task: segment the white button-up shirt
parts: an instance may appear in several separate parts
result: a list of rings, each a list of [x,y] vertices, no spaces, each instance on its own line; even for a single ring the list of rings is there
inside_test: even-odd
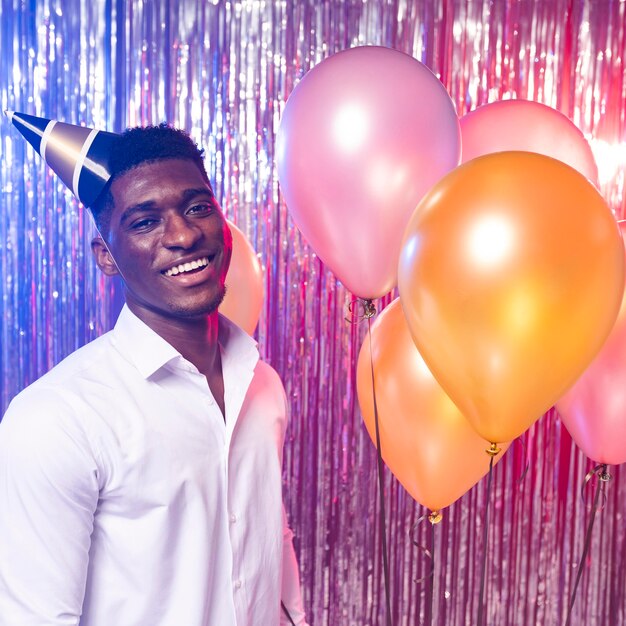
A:
[[[124,307],[114,330],[75,352],[13,400],[0,426],[0,625],[7,626],[81,625],[86,626],[269,626],[288,623],[280,608],[281,597],[296,624],[304,624],[295,559],[282,504],[281,463],[287,412],[284,390],[275,371],[260,360],[253,339],[221,317],[219,336],[225,392],[225,419],[222,415],[203,375],[166,342]]]

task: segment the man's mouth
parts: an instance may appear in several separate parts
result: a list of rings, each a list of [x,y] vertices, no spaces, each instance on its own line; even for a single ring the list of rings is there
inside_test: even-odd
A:
[[[214,259],[214,255],[207,257],[202,257],[192,261],[176,265],[162,272],[164,275],[169,277],[187,273],[196,272],[203,269],[205,267]]]

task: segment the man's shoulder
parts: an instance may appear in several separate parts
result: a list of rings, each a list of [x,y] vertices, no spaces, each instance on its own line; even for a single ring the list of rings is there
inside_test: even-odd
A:
[[[282,388],[283,384],[280,376],[273,366],[266,361],[260,358],[257,363],[255,369],[255,375],[264,378],[267,382]]]
[[[69,441],[84,441],[86,435],[94,421],[89,415],[94,415],[95,397],[99,396],[101,401],[112,394],[99,383],[99,373],[110,368],[115,350],[111,342],[110,332],[100,337],[73,352],[45,374],[17,394],[10,403],[0,423],[0,442],[6,451],[7,446],[21,450],[30,449],[43,452],[54,446],[63,446]]]
[[[252,381],[249,390],[250,394],[265,405],[272,405],[278,407],[282,411],[287,411],[287,398],[285,388],[281,378],[277,371],[269,364],[263,360],[259,360],[256,365]]]
[[[276,370],[266,360],[259,356],[256,366],[256,371],[265,376],[275,379],[280,383],[281,381],[280,376]]]
[[[93,384],[97,385],[101,377],[101,373],[108,370],[111,366],[111,361],[117,357],[111,338],[111,332],[104,335],[79,348],[67,356],[46,373],[22,390],[13,400],[9,408],[22,407],[46,407],[51,408],[50,404],[67,404],[72,396],[76,396],[84,392],[84,387]]]
[[[108,332],[72,352],[36,381],[33,385],[54,386],[62,385],[71,387],[74,382],[87,378],[98,379],[103,369],[111,359],[115,359],[117,355],[112,339],[112,333]]]

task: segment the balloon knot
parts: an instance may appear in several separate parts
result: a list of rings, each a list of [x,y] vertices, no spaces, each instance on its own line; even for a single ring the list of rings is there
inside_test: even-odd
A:
[[[492,442],[489,448],[484,451],[490,456],[494,457],[498,455],[501,451],[501,449],[496,442]]]
[[[363,300],[363,314],[365,318],[369,318],[373,317],[376,313],[376,307],[371,299]]]
[[[605,464],[603,465],[602,465],[598,474],[598,477],[600,481],[604,482],[608,482],[612,480],[612,476],[607,470],[607,465]]]
[[[344,319],[350,323],[355,323],[365,319],[371,319],[376,313],[376,307],[374,304],[372,299],[357,299],[350,302],[347,307],[348,311],[348,315]]]
[[[428,516],[429,521],[434,525],[439,523],[443,520],[443,515],[441,511],[437,510],[430,512]]]

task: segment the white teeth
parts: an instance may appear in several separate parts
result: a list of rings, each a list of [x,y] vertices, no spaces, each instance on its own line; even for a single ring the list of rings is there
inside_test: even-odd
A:
[[[165,271],[164,274],[167,276],[174,276],[178,274],[186,272],[206,266],[210,263],[208,257],[204,257],[196,260],[175,266]]]

